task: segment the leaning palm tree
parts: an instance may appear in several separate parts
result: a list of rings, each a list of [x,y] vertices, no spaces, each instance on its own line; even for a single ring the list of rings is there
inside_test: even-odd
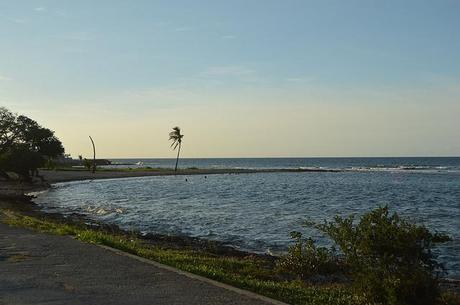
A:
[[[173,142],[171,145],[171,146],[175,151],[177,147],[178,149],[177,156],[175,166],[175,171],[177,171],[178,163],[181,147],[182,139],[184,136],[185,135],[181,134],[181,130],[180,127],[176,127],[178,126],[174,127],[172,132],[169,133],[169,140],[172,140]]]

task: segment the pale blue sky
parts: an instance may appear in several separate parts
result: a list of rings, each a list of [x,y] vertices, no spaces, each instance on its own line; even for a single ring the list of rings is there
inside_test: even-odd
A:
[[[460,131],[460,1],[149,1],[0,1],[0,105],[30,115],[57,132],[69,152],[74,155],[87,153],[87,133],[94,134],[105,157],[165,157],[170,155],[165,135],[171,126],[181,125],[189,141],[183,151],[191,157],[210,156],[311,156],[460,155],[460,144],[453,139]],[[298,138],[289,139],[291,129],[298,130]],[[129,138],[121,148],[120,138]]]

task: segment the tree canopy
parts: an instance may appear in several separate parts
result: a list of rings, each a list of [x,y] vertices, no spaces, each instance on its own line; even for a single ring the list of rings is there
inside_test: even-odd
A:
[[[4,107],[0,107],[0,169],[6,171],[13,171],[24,176],[29,176],[31,172],[35,171],[40,167],[44,166],[46,161],[64,154],[64,147],[58,138],[54,135],[54,131],[41,126],[35,121],[23,115],[18,115],[13,113]]]

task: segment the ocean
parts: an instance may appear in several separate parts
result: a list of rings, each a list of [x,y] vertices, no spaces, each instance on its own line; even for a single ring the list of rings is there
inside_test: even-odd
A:
[[[46,211],[66,214],[79,213],[93,219],[118,225],[122,228],[144,232],[191,236],[221,241],[240,249],[258,253],[283,253],[292,242],[288,235],[292,230],[300,231],[316,240],[319,244],[326,245],[330,242],[317,231],[301,226],[305,220],[317,221],[330,220],[336,215],[360,215],[376,207],[385,205],[404,216],[435,231],[449,234],[454,240],[436,247],[435,252],[446,268],[449,277],[460,279],[460,157],[446,158],[262,158],[240,159],[181,159],[179,163],[180,168],[309,168],[334,169],[340,172],[320,172],[229,174],[185,176],[164,176],[100,180],[59,183],[37,197],[35,201]],[[173,167],[175,159],[117,159],[111,167]]]

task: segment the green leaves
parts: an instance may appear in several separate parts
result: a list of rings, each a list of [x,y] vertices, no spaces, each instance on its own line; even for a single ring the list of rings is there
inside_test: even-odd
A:
[[[64,149],[61,142],[57,138],[51,130],[40,126],[37,122],[23,115],[17,116],[5,108],[0,107],[0,169],[8,171],[13,171],[24,176],[29,176],[29,172],[35,170],[44,165],[47,159],[54,158],[64,153]]]
[[[295,244],[288,249],[288,253],[280,258],[277,262],[277,267],[278,271],[294,275],[303,280],[307,279],[312,276],[320,274],[324,275],[336,273],[341,269],[337,258],[334,254],[333,250],[330,250],[324,247],[316,247],[313,240],[311,238],[303,239],[301,233],[296,231],[290,232],[291,238],[295,239]]]
[[[333,221],[320,224],[306,222],[307,226],[316,228],[325,234],[337,245],[344,256],[343,261],[349,268],[348,272],[357,291],[373,302],[395,305],[412,304],[433,304],[438,296],[437,276],[442,272],[442,266],[438,264],[432,251],[433,243],[447,241],[449,237],[439,233],[433,234],[427,228],[418,225],[400,217],[397,213],[390,213],[388,207],[380,207],[365,214],[356,223],[353,217],[335,217]]]

